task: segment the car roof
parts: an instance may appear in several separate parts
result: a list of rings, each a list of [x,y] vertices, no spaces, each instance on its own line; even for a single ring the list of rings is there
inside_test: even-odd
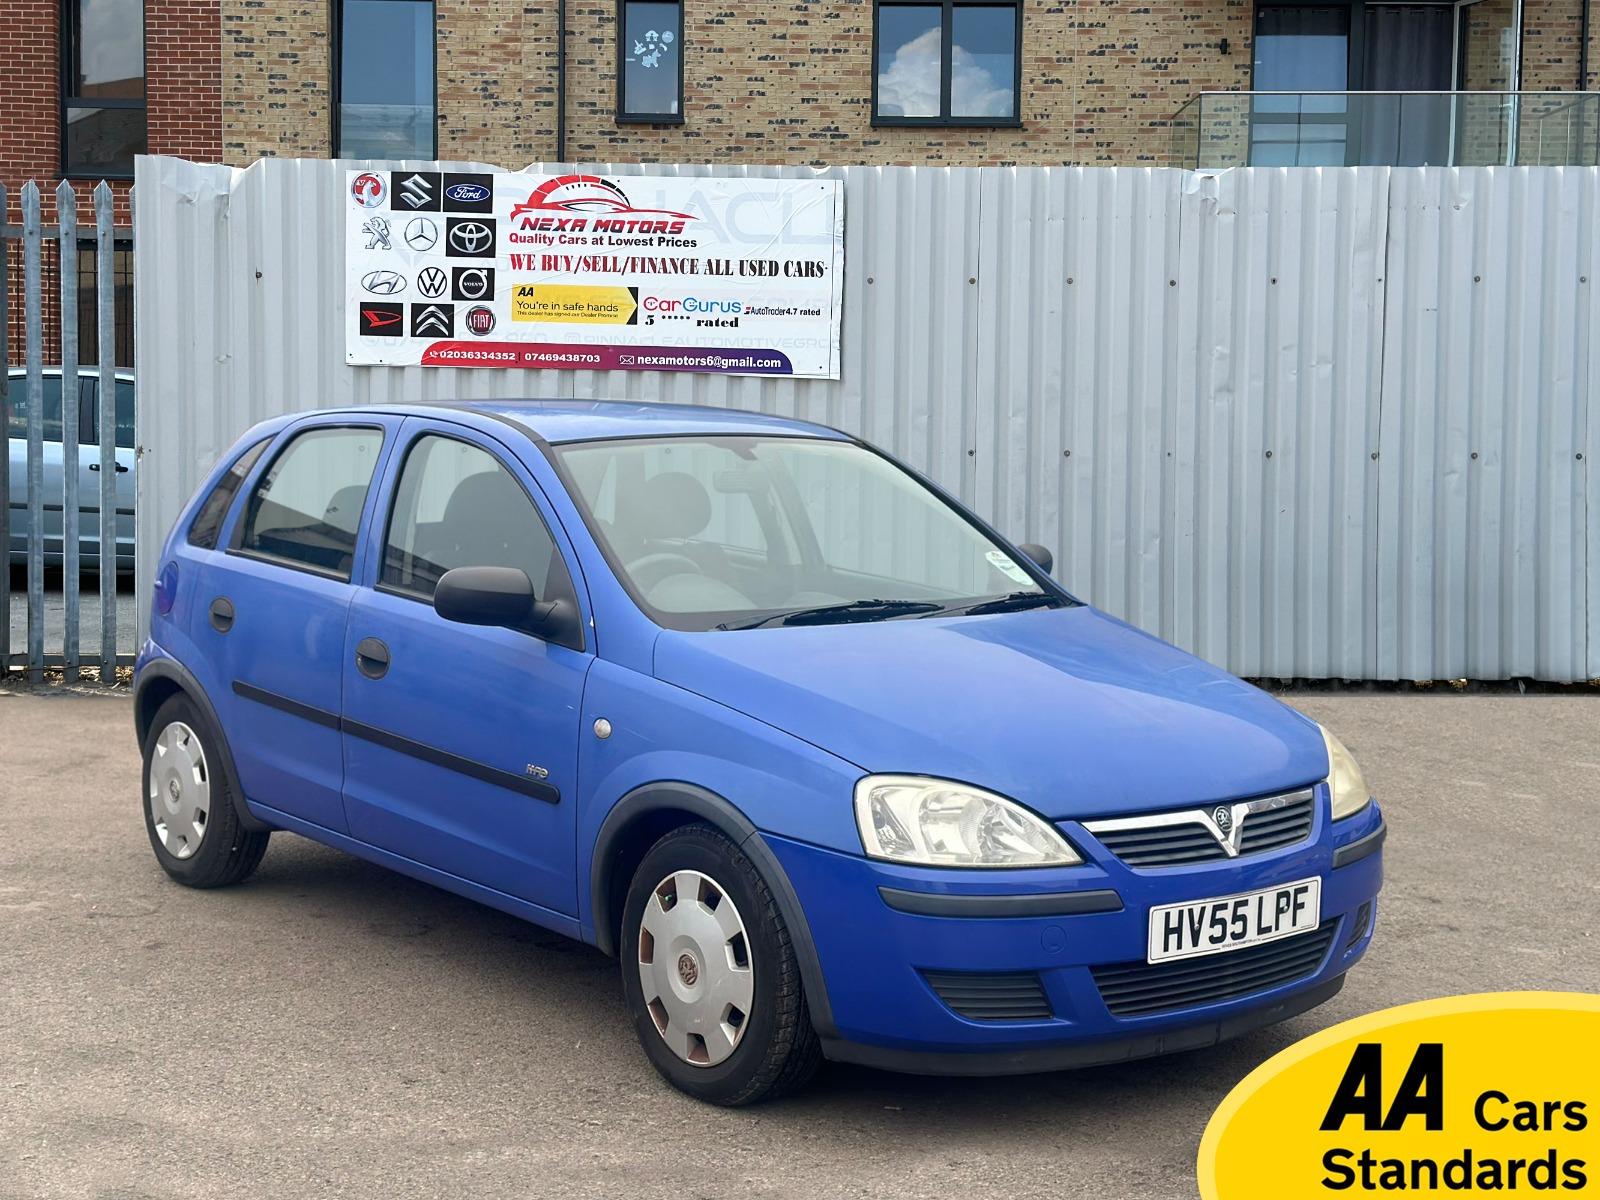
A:
[[[532,399],[469,400],[398,407],[402,410],[424,411],[430,408],[466,409],[518,424],[546,442],[555,443],[633,437],[655,437],[693,435],[736,435],[799,436],[842,440],[847,436],[827,426],[769,414],[706,406],[627,401]]]

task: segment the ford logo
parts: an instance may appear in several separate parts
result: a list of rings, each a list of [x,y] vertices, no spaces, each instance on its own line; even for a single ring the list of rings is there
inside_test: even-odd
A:
[[[466,203],[480,202],[489,197],[489,190],[482,185],[471,183],[458,183],[446,189],[446,195],[451,201]]]

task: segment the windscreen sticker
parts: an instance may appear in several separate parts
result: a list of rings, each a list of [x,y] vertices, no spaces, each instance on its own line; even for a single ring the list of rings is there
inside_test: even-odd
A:
[[[986,558],[993,567],[1017,583],[1026,584],[1033,582],[1028,573],[1006,554],[998,550],[992,550],[986,553]]]

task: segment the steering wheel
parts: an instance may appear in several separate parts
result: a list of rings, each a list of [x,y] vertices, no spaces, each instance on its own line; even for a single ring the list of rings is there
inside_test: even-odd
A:
[[[626,571],[639,589],[647,593],[668,577],[683,573],[702,574],[702,569],[694,560],[685,555],[671,552],[657,552],[642,556],[626,564]]]

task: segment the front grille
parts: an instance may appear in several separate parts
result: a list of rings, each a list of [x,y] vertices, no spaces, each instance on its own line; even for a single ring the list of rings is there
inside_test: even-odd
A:
[[[1085,822],[1086,826],[1114,856],[1131,867],[1164,867],[1222,861],[1230,857],[1223,842],[1197,811],[1163,814],[1129,819],[1125,828],[1121,819]],[[1236,842],[1239,856],[1263,853],[1293,845],[1309,837],[1314,824],[1315,792],[1309,789],[1279,800],[1279,806],[1244,813],[1239,819]],[[1243,806],[1225,804],[1206,811],[1207,816],[1223,809],[1229,816]]]
[[[1029,972],[1013,973],[986,973],[950,972],[926,970],[923,975],[940,999],[959,1015],[975,1020],[996,1021],[1049,1020],[1053,1014],[1037,974]]]
[[[1107,1009],[1116,1017],[1135,1017],[1235,999],[1278,987],[1314,974],[1324,960],[1337,927],[1337,919],[1324,922],[1318,929],[1266,944],[1212,956],[1157,964],[1134,962],[1090,968]]]

